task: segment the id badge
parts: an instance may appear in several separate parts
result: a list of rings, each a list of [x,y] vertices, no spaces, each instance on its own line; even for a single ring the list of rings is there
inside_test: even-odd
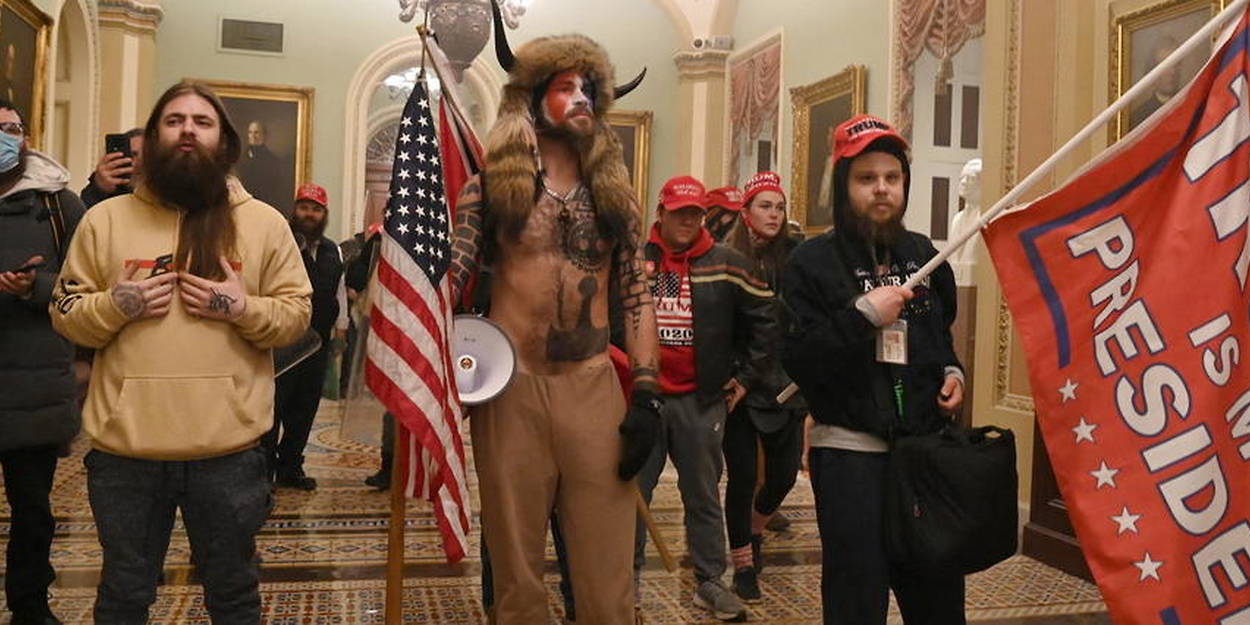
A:
[[[907,322],[901,319],[879,329],[876,338],[876,361],[884,363],[903,365],[908,364],[907,345]]]

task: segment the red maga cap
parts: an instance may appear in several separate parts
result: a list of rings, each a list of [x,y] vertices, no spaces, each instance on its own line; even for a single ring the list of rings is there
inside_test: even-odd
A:
[[[704,185],[694,177],[685,175],[672,178],[663,185],[659,197],[660,205],[667,210],[676,210],[690,206],[706,209],[705,198],[706,194]]]
[[[872,115],[861,114],[839,124],[834,131],[834,146],[833,158],[835,162],[840,159],[854,157],[858,155],[874,141],[881,138],[887,138],[893,141],[904,151],[909,149],[907,142],[895,129],[886,122]]]
[[[709,208],[713,206],[721,207],[728,210],[736,212],[741,210],[743,206],[743,194],[737,187],[731,186],[726,186],[708,191],[705,202]]]
[[[305,183],[298,188],[295,199],[296,201],[305,200],[309,200],[317,203],[323,207],[327,207],[328,203],[326,190],[322,187],[316,184],[310,183]]]
[[[781,185],[781,178],[777,173],[769,171],[757,173],[750,178],[744,186],[744,191],[743,206],[749,205],[752,198],[759,193],[766,191],[778,192],[785,199],[785,192]]]

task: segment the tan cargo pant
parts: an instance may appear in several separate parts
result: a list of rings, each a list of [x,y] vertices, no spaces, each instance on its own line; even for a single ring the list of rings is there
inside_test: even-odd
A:
[[[495,400],[473,410],[470,421],[481,502],[482,529],[492,561],[495,622],[499,625],[532,625],[550,620],[543,571],[548,518],[554,506],[566,541],[578,622],[593,625],[632,625],[633,619],[632,561],[636,512],[632,485],[616,476],[622,445],[618,429],[626,410],[618,378],[608,361],[585,371],[559,376],[539,376],[518,372],[507,391]]]

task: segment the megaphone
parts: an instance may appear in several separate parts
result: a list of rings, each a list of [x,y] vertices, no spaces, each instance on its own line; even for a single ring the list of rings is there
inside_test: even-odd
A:
[[[516,356],[512,343],[501,327],[491,320],[476,315],[462,314],[453,318],[452,355],[452,366],[461,403],[465,405],[475,405],[485,403],[502,393],[510,383],[516,371]]]

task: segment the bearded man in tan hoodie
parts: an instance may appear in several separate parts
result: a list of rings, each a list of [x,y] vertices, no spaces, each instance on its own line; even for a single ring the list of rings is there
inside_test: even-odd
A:
[[[197,572],[205,587],[205,604],[214,623],[249,624],[261,622],[254,537],[269,512],[270,500],[265,456],[257,441],[273,424],[274,377],[271,350],[294,341],[309,325],[311,288],[292,233],[280,212],[251,197],[229,173],[241,154],[241,140],[218,97],[202,85],[182,83],[168,89],[155,106],[146,124],[141,181],[134,193],[101,202],[84,217],[70,245],[50,309],[55,329],[74,342],[97,350],[83,417],[93,448],[86,458],[89,497],[103,552],[103,568],[93,616],[96,624],[146,623],[177,509],[181,510]]]

